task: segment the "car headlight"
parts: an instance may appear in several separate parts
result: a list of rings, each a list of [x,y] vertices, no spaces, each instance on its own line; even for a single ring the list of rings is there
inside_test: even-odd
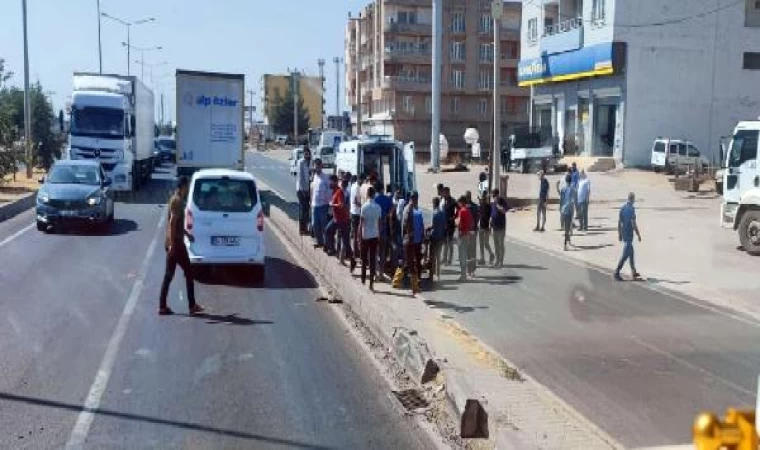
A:
[[[49,195],[45,192],[40,192],[38,195],[38,200],[42,203],[46,204],[49,203]]]
[[[91,206],[99,205],[101,202],[101,197],[97,196],[99,197],[91,197],[87,199],[87,204]]]

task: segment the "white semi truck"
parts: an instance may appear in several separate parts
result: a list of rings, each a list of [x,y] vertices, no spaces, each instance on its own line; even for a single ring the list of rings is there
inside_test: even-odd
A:
[[[137,191],[143,183],[148,181],[155,165],[153,145],[155,130],[153,93],[137,77],[88,73],[75,73],[73,77],[73,90],[71,104],[71,117],[67,155],[71,159],[82,159],[99,160],[110,179],[113,191]]]
[[[760,256],[760,159],[758,151],[760,136],[760,118],[755,121],[740,121],[735,128],[728,151],[725,157],[725,164],[723,186],[722,225],[738,232],[741,245],[746,252],[756,256]]]
[[[176,158],[178,175],[189,175],[202,168],[223,168],[244,170],[244,104],[245,82],[244,75],[176,70],[176,90],[177,126],[176,130],[177,146]]]

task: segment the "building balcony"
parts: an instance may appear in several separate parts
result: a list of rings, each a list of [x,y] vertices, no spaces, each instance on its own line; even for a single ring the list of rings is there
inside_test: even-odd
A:
[[[430,0],[385,0],[385,5],[404,6],[429,7],[432,8],[432,4]]]
[[[383,88],[386,89],[411,92],[430,92],[431,88],[431,82],[430,78],[424,77],[415,77],[417,78],[398,76],[386,76],[383,82]]]
[[[519,97],[530,96],[530,90],[525,88],[518,87],[515,83],[514,85],[502,83],[499,88],[500,95]]]
[[[582,18],[576,18],[561,22],[545,28],[541,41],[541,52],[544,54],[556,54],[581,49],[583,40],[583,22]]]
[[[432,64],[432,52],[428,49],[416,49],[412,50],[392,49],[386,49],[385,54],[385,61],[392,63],[426,64]]]
[[[500,60],[500,67],[503,68],[517,68],[518,66],[519,61],[517,58],[505,57],[503,56]]]
[[[432,36],[432,24],[428,23],[413,23],[415,24],[391,22],[384,25],[384,32],[390,34],[399,34],[419,36]]]

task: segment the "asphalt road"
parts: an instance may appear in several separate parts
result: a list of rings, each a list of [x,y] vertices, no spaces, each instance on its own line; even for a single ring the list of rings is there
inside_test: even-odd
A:
[[[315,280],[293,258],[270,230],[266,234],[268,254],[266,280],[259,285],[249,283],[244,272],[214,271],[197,286],[197,299],[207,307],[207,314],[192,318],[184,314],[187,310],[180,271],[170,291],[170,304],[178,315],[160,318],[156,313],[164,262],[162,245],[164,205],[170,186],[168,181],[155,180],[143,192],[117,204],[115,226],[109,234],[73,230],[49,235],[34,230],[32,211],[0,224],[0,443],[0,448],[60,448],[81,438],[86,448],[424,448],[429,444],[415,424],[398,413],[384,380],[327,304],[316,302]]]
[[[540,251],[512,241],[507,244],[505,270],[478,269],[475,280],[463,285],[458,282],[458,263],[443,270],[444,279],[432,290],[424,293],[429,306],[453,318],[525,372],[550,389],[586,417],[628,447],[690,443],[693,420],[700,411],[711,410],[722,414],[728,406],[754,407],[760,363],[760,323],[690,298],[652,289],[637,283],[619,283],[612,280],[610,274],[567,260],[560,255]],[[249,154],[248,163],[254,174],[294,202],[294,182],[284,163],[257,154]],[[599,233],[609,233],[615,230],[594,229]],[[715,270],[732,270],[726,266]]]

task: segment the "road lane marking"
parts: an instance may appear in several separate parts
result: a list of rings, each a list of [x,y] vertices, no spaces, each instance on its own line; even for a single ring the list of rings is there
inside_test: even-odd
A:
[[[105,352],[82,409],[71,432],[66,448],[71,450],[84,448],[84,443],[87,437],[96,413],[100,406],[101,400],[107,386],[120,346],[137,303],[143,289],[145,280],[151,260],[158,244],[164,222],[163,214],[157,225],[153,239],[143,260],[127,301],[112,335],[109,340]]]
[[[0,247],[2,247],[7,244],[11,242],[17,238],[24,233],[35,227],[36,223],[32,223],[25,227],[8,237],[0,241]]]

